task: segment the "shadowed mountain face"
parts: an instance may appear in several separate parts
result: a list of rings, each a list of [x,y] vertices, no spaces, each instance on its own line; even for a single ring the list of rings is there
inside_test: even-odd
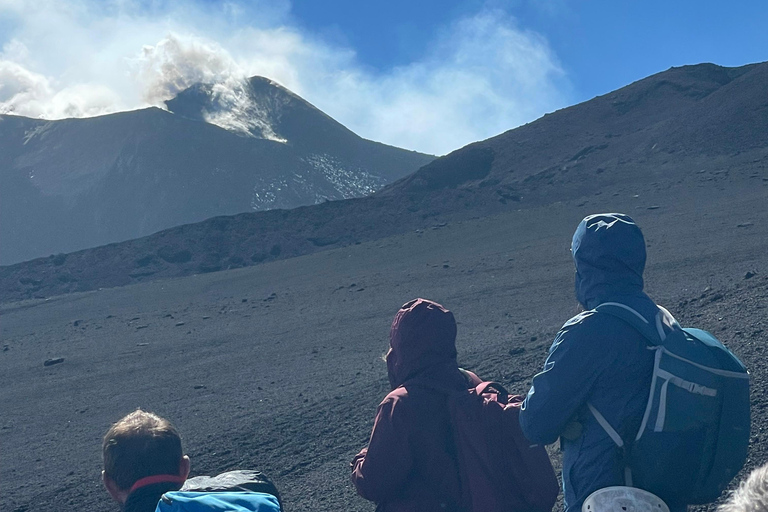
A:
[[[12,116],[0,116],[0,261],[4,264],[144,236],[166,228],[221,215],[276,208],[288,208],[366,195],[428,163],[433,157],[362,139],[299,97],[267,79],[256,77],[225,95],[211,86],[194,86],[167,103],[169,111],[153,108],[86,119],[48,121]]]
[[[708,64],[671,69],[592,100],[548,115],[532,123],[466,147],[434,161],[367,198],[332,202],[285,211],[277,210],[217,218],[160,232],[148,237],[71,254],[37,260],[0,269],[0,300],[13,300],[235,268],[376,239],[417,229],[439,228],[451,222],[562,203],[589,211],[621,209],[631,214],[637,210],[696,210],[707,216],[707,198],[712,192],[768,196],[768,63],[726,69]],[[302,126],[285,115],[279,123],[271,122],[275,136],[290,140]],[[154,109],[153,114],[170,122],[191,122]],[[197,123],[211,132],[230,135],[214,126]],[[252,139],[242,136],[232,141],[245,144]],[[258,139],[260,144],[286,144]]]

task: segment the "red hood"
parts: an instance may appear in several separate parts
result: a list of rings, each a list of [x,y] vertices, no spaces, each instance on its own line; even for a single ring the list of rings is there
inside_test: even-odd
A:
[[[390,333],[390,349],[386,357],[390,384],[393,389],[401,385],[407,380],[428,369],[451,362],[455,363],[457,354],[455,344],[457,329],[453,314],[438,303],[419,298],[404,304],[394,318]]]

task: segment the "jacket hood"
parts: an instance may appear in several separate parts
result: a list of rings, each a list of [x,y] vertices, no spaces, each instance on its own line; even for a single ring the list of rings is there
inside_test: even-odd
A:
[[[643,291],[643,273],[646,261],[645,241],[640,229],[629,216],[618,213],[592,214],[581,221],[573,237],[571,249],[576,268],[575,286],[576,298],[586,309],[592,309],[605,299],[612,296],[637,294]]]
[[[401,385],[407,380],[425,371],[445,367],[457,368],[455,343],[457,331],[455,319],[452,313],[439,304],[428,300],[419,298],[408,302],[402,306],[394,318],[390,333],[390,349],[386,357],[389,381],[393,389]]]

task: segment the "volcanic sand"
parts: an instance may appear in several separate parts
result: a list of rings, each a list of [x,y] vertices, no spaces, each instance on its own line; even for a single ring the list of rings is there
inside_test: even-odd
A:
[[[236,468],[257,468],[272,476],[282,493],[288,511],[373,511],[374,505],[357,497],[348,479],[350,458],[367,443],[376,406],[389,389],[383,361],[391,318],[402,303],[419,295],[435,300],[454,311],[458,321],[459,363],[488,379],[499,380],[514,392],[525,393],[560,325],[576,312],[569,244],[574,227],[585,214],[616,209],[633,215],[646,234],[649,256],[645,289],[685,324],[710,330],[736,352],[752,372],[753,435],[748,469],[765,462],[765,392],[763,348],[767,330],[768,268],[765,255],[768,248],[768,186],[758,179],[719,188],[657,191],[650,210],[642,197],[593,198],[585,207],[580,200],[453,223],[254,267],[1,305],[0,310],[0,448],[0,510],[117,510],[100,485],[100,441],[110,424],[138,406],[172,419],[182,433],[194,474],[212,474]],[[60,364],[44,366],[44,360],[65,358]],[[559,470],[559,457],[553,446],[552,455]]]

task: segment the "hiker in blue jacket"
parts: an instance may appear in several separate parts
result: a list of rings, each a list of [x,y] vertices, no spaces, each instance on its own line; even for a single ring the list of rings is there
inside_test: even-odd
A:
[[[557,334],[543,368],[535,377],[520,414],[520,422],[524,433],[533,443],[552,444],[559,438],[563,452],[563,484],[566,512],[579,512],[584,500],[594,491],[608,486],[625,485],[625,466],[622,452],[598,422],[589,405],[614,428],[625,442],[633,441],[641,423],[647,401],[653,368],[653,355],[642,335],[627,323],[614,316],[595,312],[594,308],[602,303],[613,302],[628,305],[650,321],[655,321],[657,306],[643,291],[643,273],[646,261],[645,241],[639,228],[629,216],[614,213],[587,216],[579,225],[573,237],[571,249],[576,268],[575,289],[577,299],[586,311],[570,319]]]

